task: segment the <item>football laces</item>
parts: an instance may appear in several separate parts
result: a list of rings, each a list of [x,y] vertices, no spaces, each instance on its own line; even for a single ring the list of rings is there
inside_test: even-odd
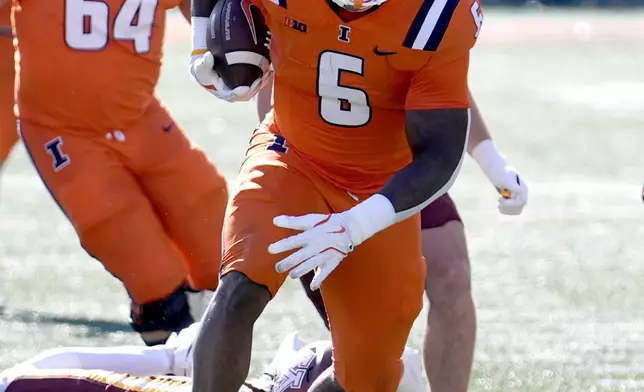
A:
[[[266,42],[264,44],[265,47],[270,50],[270,46],[272,38],[272,34],[270,30],[267,31]]]

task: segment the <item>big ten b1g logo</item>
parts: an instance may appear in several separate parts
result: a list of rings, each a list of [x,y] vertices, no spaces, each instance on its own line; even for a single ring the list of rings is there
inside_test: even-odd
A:
[[[298,21],[288,16],[285,16],[284,21],[284,25],[302,33],[307,33],[308,29],[308,28],[307,24]]]
[[[478,38],[484,19],[484,14],[483,16],[482,8],[478,0],[477,0],[475,1],[474,1],[471,7],[471,14],[474,20],[474,22],[476,26],[476,31],[474,37]]]

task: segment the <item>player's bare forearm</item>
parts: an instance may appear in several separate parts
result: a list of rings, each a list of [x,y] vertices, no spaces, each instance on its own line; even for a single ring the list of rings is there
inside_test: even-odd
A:
[[[483,141],[492,138],[487,128],[480,111],[470,91],[471,116],[470,135],[468,141],[467,151],[471,154],[475,147],[479,145],[479,143]]]
[[[406,116],[407,138],[413,154],[413,159],[411,163],[393,176],[379,193],[385,196],[393,206],[399,221],[413,214],[447,191],[451,185],[460,167],[465,150],[468,137],[469,119],[468,109],[441,109],[437,110],[408,110]]]
[[[192,0],[192,7],[191,11],[192,13],[192,17],[204,17],[208,18],[215,6],[218,0]]]

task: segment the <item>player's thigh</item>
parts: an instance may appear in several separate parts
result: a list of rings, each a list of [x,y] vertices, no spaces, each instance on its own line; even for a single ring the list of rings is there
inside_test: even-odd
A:
[[[202,149],[190,142],[181,128],[157,101],[136,128],[137,145],[145,146],[143,156],[136,156],[131,159],[137,162],[136,168],[142,186],[164,225],[167,232],[183,254],[193,289],[216,289],[222,252],[221,243],[221,233],[228,196],[225,178],[208,158]]]
[[[0,103],[0,165],[8,158],[9,154],[19,138],[17,132],[15,119],[11,113]]]
[[[128,133],[128,143],[131,147],[121,151],[128,156],[132,170],[141,178],[141,183],[145,190],[150,193],[150,198],[157,207],[166,214],[178,213],[208,193],[216,191],[226,198],[226,184],[224,176],[219,172],[200,147],[191,142],[181,127],[159,101],[155,100]]]
[[[422,230],[423,252],[427,266],[426,291],[428,297],[433,308],[453,308],[453,303],[460,300],[463,295],[470,295],[471,289],[471,269],[463,224],[459,221],[451,221],[439,227]]]
[[[135,301],[142,303],[163,298],[183,283],[185,275],[178,252],[167,236],[150,203],[134,177],[122,164],[117,155],[98,139],[85,135],[78,135],[63,131],[21,122],[21,133],[25,146],[49,192],[73,224],[85,249],[90,254],[102,262],[106,269],[122,281]]]
[[[470,286],[470,267],[464,227],[457,209],[451,198],[446,194],[425,208],[421,213],[422,239],[422,247],[427,266],[426,292],[434,305],[455,299],[464,292],[469,292]]]
[[[358,246],[329,277],[323,285],[322,290],[330,321],[335,354],[335,373],[347,391],[395,391],[400,380],[401,370],[401,357],[412,326],[422,308],[425,277],[425,265],[421,255],[419,216],[414,216],[387,229]]]
[[[421,220],[421,227],[423,230],[437,228],[442,226],[449,222],[455,221],[462,222],[460,215],[450,195],[446,193],[427,206],[420,212]]]
[[[248,154],[237,180],[237,191],[229,204],[224,226],[224,245],[225,249],[222,274],[238,270],[256,283],[266,286],[272,295],[276,294],[287,275],[278,273],[275,269],[275,264],[289,254],[270,255],[267,250],[271,243],[295,234],[297,232],[273,226],[273,218],[280,215],[303,215],[313,213],[328,213],[330,209],[313,184],[303,172],[303,164],[291,153],[281,151],[273,146],[271,142],[261,141],[265,136],[256,136],[251,142],[254,146]]]

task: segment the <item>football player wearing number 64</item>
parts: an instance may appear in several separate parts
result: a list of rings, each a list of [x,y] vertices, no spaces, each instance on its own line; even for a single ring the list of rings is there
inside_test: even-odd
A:
[[[271,54],[274,70],[274,107],[254,134],[238,178],[238,190],[228,207],[224,228],[225,251],[220,286],[206,315],[195,349],[193,392],[235,392],[244,381],[250,361],[253,324],[287,277],[299,278],[314,270],[311,289],[321,289],[330,322],[335,365],[308,390],[315,392],[331,391],[392,392],[397,389],[402,369],[400,358],[413,323],[422,308],[425,283],[425,265],[421,255],[420,210],[449,190],[460,168],[467,145],[470,117],[467,76],[470,50],[475,43],[482,19],[471,11],[478,0],[425,1],[421,0],[252,0],[262,10],[272,34]],[[248,100],[248,96],[213,83],[222,79],[205,59],[209,17],[218,0],[193,0],[193,56],[190,63],[196,79],[217,97],[229,100]],[[283,21],[287,17],[308,28],[295,30]]]
[[[20,52],[17,97],[19,129],[23,141],[44,184],[73,225],[84,249],[125,285],[132,301],[131,324],[148,345],[163,343],[173,333],[193,323],[187,300],[187,290],[214,290],[217,286],[221,255],[220,234],[227,198],[225,179],[201,150],[191,142],[154,94],[160,71],[167,9],[179,7],[189,19],[189,0],[13,0],[15,27]]]

